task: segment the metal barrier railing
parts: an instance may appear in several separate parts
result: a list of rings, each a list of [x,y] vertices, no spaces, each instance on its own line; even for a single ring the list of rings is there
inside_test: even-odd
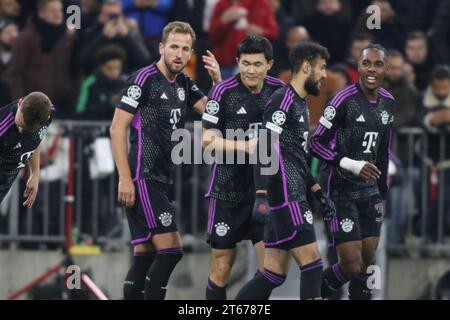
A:
[[[57,149],[55,159],[49,163],[42,162],[40,185],[37,199],[32,209],[22,208],[23,183],[19,183],[20,177],[16,180],[0,211],[0,243],[57,243],[61,244],[68,241],[104,244],[113,238],[128,241],[128,227],[125,221],[123,208],[117,203],[117,176],[115,168],[105,177],[94,179],[90,176],[90,165],[89,161],[92,157],[92,144],[95,139],[109,136],[110,121],[54,121],[50,127],[41,156],[52,147]],[[202,239],[207,221],[201,221],[202,217],[206,218],[205,210],[201,203],[203,197],[202,188],[206,190],[207,181],[200,181],[200,170],[204,174],[210,170],[204,165],[193,164],[176,166],[173,193],[178,226],[182,234],[188,233]],[[194,134],[193,125],[187,124],[187,128]],[[57,146],[51,144],[58,138]]]
[[[395,134],[393,140],[393,148],[394,154],[400,155],[403,161],[398,174],[397,183],[391,187],[389,203],[390,224],[387,248],[393,252],[399,250],[404,252],[415,251],[422,253],[450,253],[450,225],[450,199],[446,193],[450,186],[450,165],[448,138],[446,134],[435,135],[431,136],[423,128],[401,128]],[[433,144],[433,150],[430,149],[430,144]]]
[[[60,152],[52,162],[42,164],[40,189],[35,205],[32,209],[25,209],[21,206],[22,200],[21,191],[23,187],[16,183],[13,187],[8,198],[9,206],[2,204],[3,216],[0,212],[0,243],[34,242],[43,243],[62,243],[68,238],[77,241],[88,240],[102,245],[112,238],[127,241],[127,227],[123,214],[123,210],[117,203],[117,178],[114,167],[112,172],[104,177],[94,179],[90,177],[89,160],[92,156],[90,147],[93,141],[100,137],[108,137],[110,122],[84,121],[56,121],[49,129],[47,141],[60,137],[58,148]],[[436,249],[450,251],[450,245],[448,241],[447,226],[449,219],[447,188],[450,188],[450,168],[437,165],[437,177],[440,182],[436,198],[431,204],[429,187],[430,181],[431,163],[428,155],[429,137],[422,128],[402,128],[394,135],[393,142],[394,153],[402,152],[403,163],[398,172],[399,180],[391,189],[389,203],[389,222],[387,247],[391,250],[405,250],[411,247],[408,240],[412,234],[421,249]],[[207,217],[207,204],[203,197],[209,181],[209,166],[200,164],[176,166],[173,194],[178,226],[181,234],[190,234],[199,239],[204,239]],[[439,139],[439,161],[443,164],[449,147],[444,134]],[[187,123],[186,127],[192,135],[197,134],[192,123]],[[71,163],[69,155],[72,149],[74,161]],[[56,162],[60,167],[51,168]],[[53,173],[60,171],[59,177]],[[73,187],[73,195],[69,191]],[[193,141],[201,137],[194,137]]]

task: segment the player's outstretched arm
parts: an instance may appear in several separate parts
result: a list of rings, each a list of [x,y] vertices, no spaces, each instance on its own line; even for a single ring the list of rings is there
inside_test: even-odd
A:
[[[119,176],[118,195],[118,202],[127,207],[133,207],[135,200],[135,189],[131,174],[127,156],[128,147],[127,138],[127,129],[132,120],[134,115],[121,109],[116,108],[110,131],[112,149]]]
[[[28,164],[30,171],[30,175],[26,183],[26,188],[23,195],[26,199],[23,205],[28,208],[32,207],[35,201],[37,194],[39,185],[40,169],[40,144],[32,154],[29,159]]]

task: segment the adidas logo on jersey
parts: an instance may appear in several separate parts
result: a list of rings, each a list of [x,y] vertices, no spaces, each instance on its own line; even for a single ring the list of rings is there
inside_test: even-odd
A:
[[[21,148],[21,144],[19,141],[13,148],[13,149],[17,149]]]
[[[304,122],[304,117],[302,115],[299,121],[300,122]]]
[[[365,117],[364,119],[363,115],[362,115],[355,120],[358,122],[365,122]]]
[[[168,98],[165,92],[160,96],[161,99],[168,100]]]
[[[241,107],[237,112],[237,114],[247,114],[247,113],[244,107]]]

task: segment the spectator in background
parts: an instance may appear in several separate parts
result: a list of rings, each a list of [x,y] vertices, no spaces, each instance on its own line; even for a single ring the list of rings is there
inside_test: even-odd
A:
[[[12,20],[18,24],[20,21],[21,6],[17,0],[0,0],[0,16]]]
[[[402,127],[413,126],[417,124],[417,116],[419,112],[419,96],[416,89],[411,84],[406,77],[405,62],[402,54],[396,50],[390,50],[387,60],[388,68],[384,82],[383,87],[387,89],[395,98],[394,118],[395,120],[393,124],[394,131]],[[398,138],[398,142],[397,155],[405,166],[408,160],[408,145],[407,136],[401,134]]]
[[[407,80],[413,88],[417,89],[415,86],[416,79],[416,75],[414,69],[414,68],[411,63],[407,62],[405,62],[404,67],[405,71],[405,75],[407,79]]]
[[[435,68],[431,76],[431,81],[424,94],[423,101],[423,105],[426,115],[424,118],[424,124],[430,133],[450,132],[450,67],[442,65]],[[436,160],[439,158],[435,157],[433,158]]]
[[[144,38],[146,45],[154,57],[156,57],[159,51],[158,49],[161,38],[162,31],[164,27],[168,22],[168,15],[174,4],[174,0],[122,0],[124,13],[128,17],[132,18],[137,21],[140,31]]]
[[[117,105],[119,98],[118,94],[125,83],[122,71],[123,64],[126,59],[126,54],[122,48],[113,44],[102,47],[97,52],[96,57],[98,67],[93,74],[86,78],[82,84],[76,108],[76,113],[80,118],[92,120],[110,120],[113,118],[114,108]]]
[[[274,55],[274,59],[275,63],[269,72],[270,75],[275,76],[283,69],[289,69],[288,60],[288,54],[289,50],[286,45],[286,40],[288,36],[289,31],[294,25],[294,21],[286,12],[283,8],[280,0],[269,0],[277,22],[279,29],[279,36],[277,40],[273,42]],[[278,62],[282,62],[282,64]]]
[[[439,224],[444,223],[444,229],[449,226],[450,211],[450,197],[448,197],[448,186],[450,186],[450,81],[450,69],[447,65],[436,66],[431,75],[430,85],[426,89],[423,99],[423,110],[424,114],[423,123],[429,134],[428,143],[428,152],[425,156],[430,172],[429,201],[428,233],[431,235],[432,240],[437,240],[437,230]],[[438,205],[438,199],[439,189],[445,184],[445,194],[440,193],[440,196],[444,196],[444,221],[439,221],[438,214],[439,210]],[[445,135],[445,153],[441,155],[441,142],[440,135]]]
[[[236,66],[236,54],[238,43],[248,35],[259,35],[267,37],[270,41],[276,41],[278,37],[278,27],[273,10],[268,0],[219,0],[214,9],[209,32],[209,36],[213,47],[213,52],[221,67],[222,78],[225,79],[235,74],[237,70]]]
[[[82,0],[80,1],[81,7],[81,12],[82,16],[81,18],[82,24],[82,28],[88,28],[92,25],[97,21],[100,10],[100,1],[102,0]]]
[[[310,38],[308,31],[302,26],[297,26],[295,25],[288,29],[285,42],[283,45],[284,50],[282,50],[281,55],[275,59],[273,75],[286,83],[289,83],[291,78],[291,71],[289,63],[289,53],[291,49],[298,44],[309,40]]]
[[[358,24],[355,30],[357,32],[368,33],[372,35],[374,43],[379,43],[388,49],[395,49],[400,50],[403,46],[403,41],[404,35],[400,26],[396,18],[396,13],[388,0],[374,0],[371,4],[380,7],[380,29],[368,29],[367,24],[368,18],[373,13],[369,13],[365,10],[362,11]]]
[[[436,62],[444,64],[450,64],[450,1],[441,1],[435,14],[431,30],[431,37],[430,41],[432,44],[432,50]]]
[[[395,129],[406,126],[412,126],[416,124],[417,117],[416,117],[419,110],[419,97],[417,91],[410,83],[406,77],[405,62],[403,55],[398,50],[391,50],[388,55],[387,62],[389,67],[387,71],[383,86],[395,97],[395,107],[394,111],[395,121],[393,125]]]
[[[352,36],[350,43],[350,47],[348,51],[348,55],[345,64],[346,70],[350,77],[351,84],[357,83],[359,79],[358,64],[359,58],[362,50],[366,47],[372,42],[373,38],[370,34],[364,33],[357,33]]]
[[[403,33],[405,34],[411,30],[420,30],[426,33],[430,28],[433,22],[436,10],[440,2],[447,2],[449,1],[435,0],[394,0],[396,1],[391,1],[391,5],[394,7],[395,11],[400,13],[402,13],[396,16],[396,20],[401,27]]]
[[[0,79],[4,79],[4,75],[11,59],[12,51],[12,46],[19,34],[18,27],[13,21],[7,18],[0,18]]]
[[[413,65],[416,76],[416,80],[415,85],[417,89],[421,92],[426,89],[429,82],[429,78],[433,65],[431,58],[429,54],[427,38],[423,32],[419,31],[413,31],[408,34],[406,38],[405,50],[406,60]]]
[[[127,60],[124,66],[124,72],[128,73],[150,63],[151,59],[150,55],[140,35],[136,32],[132,30],[134,21],[129,19],[124,19],[122,5],[119,0],[103,0],[97,20],[91,27],[81,28],[80,39],[78,46],[78,63],[83,67],[86,74],[92,73],[96,65],[95,53],[99,48],[109,44],[115,44],[121,46],[125,51],[127,55]]]
[[[343,61],[345,57],[347,42],[351,29],[351,21],[343,14],[340,0],[318,0],[316,3],[316,11],[311,15],[305,18],[304,21],[300,21],[306,28],[309,32],[312,39],[327,47],[331,56],[330,63],[334,63]]]
[[[58,107],[58,116],[66,116],[70,114],[70,109],[76,96],[78,87],[71,69],[71,65],[75,40],[75,32],[66,28],[63,11],[63,5],[61,0],[39,0],[37,14],[31,19],[26,27],[19,35],[12,48],[12,57],[6,73],[6,79],[10,84],[12,98],[22,97],[33,91],[45,92]]]

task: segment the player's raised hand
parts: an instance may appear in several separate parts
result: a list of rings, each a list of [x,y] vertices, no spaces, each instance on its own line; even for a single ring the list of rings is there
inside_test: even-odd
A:
[[[23,195],[26,199],[26,201],[22,205],[28,208],[31,208],[35,201],[37,195],[39,184],[39,177],[36,175],[31,175],[27,181],[26,186],[26,188]]]
[[[128,208],[129,208],[133,207],[135,200],[135,187],[131,177],[127,176],[128,177],[121,177],[119,178],[118,193],[118,202],[122,204],[124,206]]]
[[[365,180],[369,181],[372,180],[376,180],[380,178],[381,173],[377,167],[373,164],[369,162],[365,162],[365,163],[360,172],[359,173],[359,177],[360,177]]]
[[[205,69],[207,69],[209,75],[212,79],[214,84],[216,84],[223,80],[222,79],[220,70],[220,66],[217,61],[215,57],[211,51],[207,50],[207,54],[202,56],[202,57],[204,64]]]

